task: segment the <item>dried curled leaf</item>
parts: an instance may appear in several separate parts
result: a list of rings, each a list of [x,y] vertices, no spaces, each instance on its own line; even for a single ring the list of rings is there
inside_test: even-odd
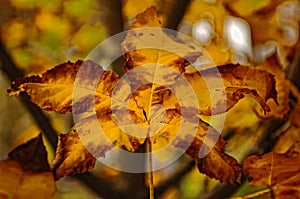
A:
[[[184,74],[185,78],[189,81],[194,90],[199,102],[200,114],[203,115],[219,114],[229,110],[241,99],[248,95],[254,98],[260,105],[265,112],[271,111],[266,102],[268,99],[273,98],[276,102],[277,93],[275,89],[275,81],[273,75],[263,70],[238,65],[228,64],[223,66],[218,66],[217,69],[207,69],[200,72],[190,73]],[[218,97],[217,100],[211,101],[211,95]],[[218,83],[218,79],[222,78],[223,84]],[[208,89],[205,82],[208,82],[210,87]]]
[[[270,152],[262,156],[251,156],[247,158],[244,162],[244,171],[251,185],[255,186],[264,185],[268,185],[272,191],[275,199],[284,198],[299,198],[300,194],[300,156],[299,154],[300,150],[299,143],[295,143],[287,152],[283,153]]]
[[[4,195],[6,198],[10,197],[18,199],[31,199],[33,195],[38,198],[50,199],[55,190],[55,183],[54,178],[47,160],[47,154],[42,138],[42,134],[38,135],[38,136],[19,146],[9,153],[7,160],[0,162],[0,174],[1,178],[0,183],[0,196]]]
[[[195,137],[189,135],[181,136],[173,141],[174,146],[181,148],[185,148],[187,143],[191,142],[191,144],[188,148],[185,153],[194,159],[200,172],[205,174],[212,178],[219,180],[224,183],[228,183],[232,184],[241,182],[242,174],[242,170],[240,165],[237,160],[230,156],[225,153],[225,145],[226,143],[217,131],[206,123],[200,120],[197,132]],[[201,154],[201,148],[205,154],[208,150],[210,152],[205,156],[200,158]],[[179,123],[179,116],[175,118],[173,122]],[[217,142],[212,146],[209,145],[215,142],[217,137]]]
[[[71,131],[66,134],[61,134],[59,137],[58,147],[57,148],[55,158],[51,166],[56,180],[64,176],[78,173],[82,173],[90,170],[94,167],[96,159],[91,155],[83,144],[78,135],[72,128]]]
[[[280,65],[277,60],[276,54],[273,54],[272,56],[267,59],[264,63],[259,66],[259,68],[267,71],[273,75],[276,82],[276,86],[275,88],[277,92],[277,102],[273,99],[274,100],[269,100],[267,101],[267,105],[269,106],[271,111],[264,113],[260,106],[259,108],[258,106],[254,108],[254,110],[258,117],[262,118],[263,119],[270,119],[283,120],[287,119],[290,109],[289,102],[290,104],[289,96],[291,92],[290,91],[291,86],[292,83],[287,79],[285,74],[282,70]]]

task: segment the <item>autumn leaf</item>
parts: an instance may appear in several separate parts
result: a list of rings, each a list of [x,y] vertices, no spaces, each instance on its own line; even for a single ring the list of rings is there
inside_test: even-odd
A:
[[[47,199],[51,197],[55,190],[55,185],[54,178],[47,160],[47,152],[43,143],[42,134],[40,134],[36,137],[23,144],[17,147],[8,154],[8,158],[0,163],[0,173],[1,177],[0,186],[0,196],[4,195],[4,196],[8,197],[24,199],[30,199],[34,195],[35,197]]]
[[[164,6],[165,2],[160,1],[156,0],[134,1],[126,0],[122,0],[122,12],[125,22],[129,23],[133,21],[134,21],[135,18],[137,13],[140,13],[147,9],[149,7],[154,6],[159,9],[157,10],[162,10]],[[159,17],[162,21],[163,20],[166,18],[165,14],[162,13],[161,12]],[[129,25],[131,24],[126,24]]]
[[[51,166],[56,180],[57,180],[66,175],[72,175],[89,171],[94,168],[96,158],[105,157],[106,152],[117,146],[121,147],[123,146],[130,151],[135,151],[144,141],[144,139],[138,139],[123,132],[115,123],[111,117],[111,114],[102,113],[96,117],[91,116],[83,119],[76,124],[68,133],[59,135],[59,140],[54,161]],[[106,136],[101,135],[99,132],[99,124],[101,125]]]
[[[264,112],[270,111],[270,109],[266,102],[270,99],[272,99],[276,102],[277,93],[275,89],[275,81],[273,75],[263,70],[256,69],[251,67],[247,67],[239,65],[228,64],[226,65],[217,67],[218,70],[212,69],[207,69],[199,73],[185,74],[184,75],[192,86],[198,98],[200,110],[201,110],[200,114],[203,115],[219,114],[227,111],[235,105],[238,101],[246,96],[251,96],[259,103]],[[209,99],[211,94],[218,96],[222,96],[213,102]],[[223,85],[218,84],[213,82],[217,82],[218,78],[222,78]],[[205,84],[209,79],[210,89],[204,88]],[[225,109],[221,106],[226,107]]]
[[[64,113],[72,111],[78,120],[74,127],[69,133],[61,135],[53,166],[56,180],[65,175],[71,175],[92,169],[96,158],[103,157],[113,147],[124,147],[130,151],[134,151],[144,142],[147,137],[155,144],[158,139],[165,139],[174,146],[186,150],[186,153],[196,160],[199,170],[204,173],[223,182],[230,183],[239,182],[241,178],[241,169],[237,161],[225,153],[225,141],[220,137],[220,133],[199,119],[199,115],[219,114],[227,111],[246,95],[252,96],[262,107],[265,111],[269,111],[266,101],[270,98],[276,99],[275,81],[272,75],[263,70],[231,64],[223,66],[196,71],[192,64],[205,56],[203,51],[197,43],[188,40],[182,41],[168,34],[160,28],[161,26],[154,7],[150,7],[145,12],[138,15],[133,23],[122,45],[126,62],[124,67],[127,79],[121,78],[115,73],[110,71],[105,71],[98,65],[90,61],[81,61],[64,63],[38,76],[26,77],[13,83],[9,91],[11,96],[23,92],[28,93],[32,101],[44,109]],[[185,125],[191,125],[182,133],[178,131],[181,119]],[[214,82],[219,79],[223,79],[223,88],[218,85],[214,86]],[[168,50],[148,48],[154,45],[164,46]],[[212,103],[210,99],[211,94],[216,97],[216,103]],[[196,104],[189,99],[195,93]],[[203,149],[208,155],[200,159]],[[207,88],[206,81],[212,83],[213,87]],[[188,103],[183,106],[179,103],[184,99]],[[157,27],[156,29],[141,29],[140,28]],[[211,134],[207,135],[207,130],[211,128]],[[183,85],[189,85],[190,90],[186,89]],[[85,69],[79,72],[80,67]],[[176,93],[183,97],[178,98]],[[144,132],[138,129],[147,129]],[[191,146],[186,144],[191,142]]]
[[[299,153],[300,151],[299,142],[291,147],[287,152],[283,153],[270,152],[261,156],[256,156],[256,155],[248,157],[244,162],[244,170],[250,184],[254,186],[264,185],[268,185],[273,194],[275,199],[284,198],[299,198],[300,194],[300,157]]]
[[[69,133],[60,135],[57,151],[52,167],[54,171],[56,180],[63,176],[86,171],[94,167],[95,159],[88,151],[79,137],[79,135],[87,140],[85,143],[90,146],[97,146],[97,152],[93,151],[101,157],[105,157],[105,152],[111,148],[112,142],[121,147],[124,145],[128,150],[133,151],[143,143],[143,140],[136,139],[129,136],[122,132],[113,119],[110,107],[111,103],[111,94],[115,84],[119,78],[116,73],[109,71],[105,71],[98,65],[90,61],[78,61],[75,63],[67,62],[56,67],[46,72],[39,76],[30,76],[18,81],[14,82],[9,90],[11,96],[20,92],[24,91],[28,93],[32,101],[37,103],[41,108],[62,113],[72,112],[77,115],[84,114],[84,116]],[[106,138],[95,139],[97,132],[89,133],[85,132],[86,128],[94,129],[99,122],[104,129],[105,134],[110,142],[108,145]],[[98,120],[90,116],[95,108]],[[78,75],[79,67],[84,67],[83,72]],[[92,85],[98,84],[94,94]],[[102,74],[99,81],[94,76]],[[77,87],[74,89],[75,79],[77,82]],[[77,88],[78,94],[72,92]],[[76,103],[71,102],[75,99]]]
[[[205,174],[212,178],[218,179],[222,182],[227,183],[241,183],[241,168],[238,162],[234,158],[230,156],[225,153],[225,147],[226,143],[216,130],[208,124],[200,120],[195,138],[188,134],[182,134],[175,138],[172,142],[174,146],[179,148],[186,149],[187,144],[191,143],[185,153],[194,159],[200,172]],[[174,110],[170,110],[168,111],[173,112],[172,117],[168,117],[168,125],[162,129],[162,132],[175,132],[171,130],[180,123],[180,117],[179,113]],[[166,139],[170,138],[170,135],[165,133],[164,134],[158,133],[158,135],[162,136]],[[205,157],[201,158],[201,152],[205,154],[208,150],[209,152]],[[209,144],[214,143],[217,136],[217,141],[212,148]],[[169,127],[171,129],[166,129]],[[204,138],[206,139],[204,142]]]
[[[138,15],[136,20],[130,27],[131,31],[127,36],[123,43],[123,47],[127,61],[125,66],[125,70],[130,71],[140,67],[143,73],[137,74],[131,80],[135,82],[147,82],[147,79],[152,80],[156,77],[157,82],[164,82],[164,86],[169,87],[175,83],[171,79],[177,79],[176,75],[183,75],[188,81],[194,90],[198,100],[201,114],[210,116],[213,108],[215,114],[221,113],[227,111],[246,95],[254,97],[266,111],[271,111],[265,102],[270,98],[276,99],[275,81],[272,75],[265,71],[237,65],[231,65],[221,66],[216,70],[208,69],[193,73],[187,72],[184,70],[190,63],[186,61],[188,58],[190,62],[194,62],[203,54],[197,45],[193,43],[182,43],[162,32],[151,31],[142,33],[138,28],[152,26],[157,27],[161,26],[155,12],[155,10],[152,6],[143,13]],[[190,148],[197,148],[186,152],[200,162],[199,165],[200,171],[205,173],[212,177],[215,177],[222,181],[231,182],[231,183],[240,178],[237,162],[230,157],[224,154],[224,147],[225,143],[219,144],[219,148],[214,149],[207,157],[203,158],[203,161],[199,161],[198,153],[206,131],[201,131],[197,133],[198,139]],[[220,72],[219,78],[223,78],[226,97],[224,95],[214,104],[210,104],[210,94],[213,93],[221,92],[222,88],[218,87],[208,91],[204,78],[209,79],[209,83],[213,83],[215,78],[217,79]],[[211,159],[216,159],[219,158],[220,164],[228,165],[227,172],[231,174],[227,176],[218,173],[219,164],[215,164],[214,171],[210,171],[207,162],[212,163]],[[159,64],[171,67],[178,72],[166,72],[167,75],[157,77],[152,74],[150,70],[158,70]],[[158,86],[154,84],[151,89],[144,89],[142,94],[138,94],[140,98],[137,103],[142,101],[142,96],[149,96],[154,95],[148,92],[157,93],[161,88],[161,92],[166,92],[167,88]],[[164,95],[162,103],[165,108],[176,107],[177,99],[172,94]],[[154,42],[157,42],[157,46],[167,45],[171,43],[172,47],[166,46],[170,51],[178,49],[183,51],[175,54],[159,49],[146,49],[146,47],[151,47]],[[140,112],[145,111],[147,119],[149,116],[148,110],[150,105],[155,105],[157,101],[149,102],[135,107],[135,111],[140,109]],[[157,63],[147,68],[142,66],[148,63]],[[164,68],[160,66],[159,70],[164,75]],[[153,41],[152,36],[159,38]],[[224,104],[226,109],[219,108]],[[163,135],[166,139],[169,135]],[[138,40],[133,38],[138,36]],[[202,128],[202,130],[207,130],[207,128]],[[159,131],[158,136],[162,134]],[[182,141],[187,139],[183,137]],[[185,44],[185,48],[181,45]],[[190,152],[194,150],[194,154]],[[155,24],[154,20],[158,21]],[[176,55],[181,54],[181,56]]]
[[[30,97],[32,102],[33,102],[45,110],[55,111],[59,113],[66,113],[71,112],[72,108],[72,94],[73,86],[75,79],[77,73],[83,61],[79,61],[75,63],[68,62],[58,65],[58,67],[49,70],[40,75],[36,75],[30,76],[14,81],[11,86],[8,90],[9,95],[11,96],[19,94],[21,92],[26,92]]]
[[[289,97],[292,92],[291,93],[291,88],[294,87],[292,83],[288,80],[278,61],[275,52],[274,54],[265,60],[262,64],[257,67],[261,69],[262,69],[274,75],[274,78],[276,82],[276,86],[275,87],[277,94],[277,102],[273,99],[267,101],[267,105],[271,108],[269,112],[264,112],[261,107],[257,106],[254,107],[254,110],[258,117],[267,120],[285,120],[287,119],[290,112],[290,101]]]
[[[70,175],[76,173],[83,173],[90,170],[94,167],[96,159],[90,154],[86,148],[82,143],[78,134],[72,129],[68,134],[63,134],[59,136],[58,146],[56,151],[55,160],[53,161],[51,166],[56,180],[57,180],[66,175]]]
[[[231,108],[235,103],[246,95],[253,96],[261,105],[265,112],[270,110],[265,102],[271,97],[276,101],[275,81],[273,76],[267,72],[262,70],[258,70],[250,67],[244,67],[237,65],[231,65],[219,66],[217,71],[214,69],[191,73],[186,71],[186,67],[194,62],[205,54],[196,42],[183,43],[171,37],[162,31],[152,31],[142,32],[137,28],[156,27],[160,27],[161,25],[156,15],[154,7],[149,7],[144,13],[137,15],[137,19],[129,28],[133,32],[129,32],[123,43],[123,48],[127,59],[125,67],[127,71],[138,66],[149,63],[153,63],[165,65],[171,67],[175,70],[184,75],[194,89],[198,99],[201,112],[204,115],[210,115],[212,110],[221,110],[220,106],[226,103],[225,101],[215,101],[220,107],[215,107],[215,104],[211,105],[210,94],[213,93],[217,96],[223,96],[221,85],[217,84],[216,87],[210,84],[210,90],[207,89],[206,82],[212,84],[217,81],[212,80],[220,78],[219,73],[220,73],[226,90],[227,110]],[[169,51],[158,49],[145,49],[153,46],[164,46],[164,49],[169,49]],[[135,79],[135,81],[146,78],[145,76]],[[219,111],[214,111],[214,114],[223,113]],[[156,37],[154,42],[152,37]],[[152,76],[147,79],[153,78]]]

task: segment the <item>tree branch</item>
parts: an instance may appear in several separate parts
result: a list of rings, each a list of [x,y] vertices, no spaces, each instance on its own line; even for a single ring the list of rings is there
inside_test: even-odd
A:
[[[119,33],[123,31],[124,21],[123,23],[122,13],[122,9],[121,0],[112,0],[108,1],[106,0],[102,0],[100,3],[102,7],[106,9],[105,15],[102,19],[105,25],[108,29],[108,36],[112,36]]]
[[[190,2],[190,0],[181,0],[173,3],[173,6],[170,13],[169,14],[166,28],[167,28],[171,29],[176,30],[183,17],[185,13],[185,11]]]

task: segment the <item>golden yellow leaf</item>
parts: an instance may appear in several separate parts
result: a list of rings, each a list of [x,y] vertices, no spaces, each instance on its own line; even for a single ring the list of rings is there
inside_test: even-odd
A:
[[[173,129],[178,127],[180,123],[180,113],[175,110],[168,110],[167,123],[157,135],[157,136],[161,136],[170,141],[172,141],[173,146],[187,150],[184,152],[194,159],[200,172],[205,174],[212,178],[218,179],[222,182],[227,183],[240,183],[242,175],[241,172],[241,168],[238,162],[232,157],[226,154],[225,153],[225,145],[226,143],[217,131],[207,123],[200,121],[197,127],[197,131],[195,137],[191,136],[189,132],[180,134],[174,139],[175,135],[178,131]],[[206,156],[202,157],[200,153],[206,153],[208,150],[209,152]],[[188,129],[185,131],[192,131],[192,129]],[[218,138],[216,143],[214,144],[216,138]],[[191,143],[189,147],[187,147],[188,143]],[[213,143],[213,147],[212,148],[211,143]]]
[[[148,8],[152,6],[156,7],[160,12],[159,13],[159,17],[161,21],[165,24],[166,22],[166,18],[165,13],[161,13],[164,9],[170,2],[167,3],[159,0],[154,0],[136,1],[126,0],[122,0],[122,12],[125,23],[128,23],[130,25],[131,22],[134,21],[135,17],[136,17],[137,13],[141,13]]]
[[[79,61],[74,64],[69,62],[58,66],[40,76],[28,77],[15,82],[9,91],[11,95],[24,91],[28,93],[32,100],[42,108],[62,113],[71,112],[78,118],[74,127],[70,132],[61,136],[53,166],[56,178],[89,170],[94,166],[95,158],[104,157],[107,151],[116,146],[125,148],[130,151],[134,151],[149,137],[154,144],[160,139],[165,139],[174,146],[186,150],[186,153],[196,160],[200,171],[223,182],[230,183],[239,182],[241,177],[241,169],[237,161],[224,152],[225,142],[217,131],[199,119],[200,114],[204,115],[219,114],[227,111],[246,95],[252,96],[262,106],[265,111],[269,111],[266,101],[270,98],[276,99],[275,81],[272,75],[263,70],[231,64],[197,71],[191,64],[206,56],[197,43],[188,40],[183,41],[168,34],[162,29],[155,7],[150,7],[144,13],[138,14],[129,31],[122,45],[126,61],[125,66],[126,78],[120,78],[115,72],[105,71],[98,65],[90,61]],[[165,47],[153,49],[153,45]],[[222,85],[214,83],[222,79]],[[211,103],[211,94],[215,100]],[[85,68],[79,72],[79,67]],[[186,104],[181,104],[184,99]],[[181,124],[185,125],[183,130]]]
[[[19,199],[30,199],[34,196],[40,198],[46,199],[50,199],[55,190],[55,183],[54,178],[49,166],[47,159],[47,153],[43,144],[42,135],[40,135],[33,139],[19,146],[9,153],[7,160],[0,162],[0,173],[1,177],[0,186],[0,196],[2,194],[8,197]]]
[[[247,67],[239,65],[228,64],[226,65],[217,67],[218,70],[212,69],[207,69],[199,73],[183,74],[190,83],[194,90],[199,102],[200,112],[201,115],[207,115],[223,113],[231,108],[241,99],[248,95],[254,98],[261,106],[265,113],[271,110],[265,102],[272,97],[276,101],[277,93],[275,89],[275,81],[273,75],[263,70],[256,69],[251,67]],[[210,100],[210,95],[220,96],[217,100],[213,101]],[[216,83],[222,77],[223,85]],[[210,89],[206,88],[206,82],[210,82]],[[222,110],[222,106],[227,108]]]
[[[152,63],[165,65],[172,68],[177,71],[183,72],[185,67],[188,65],[188,61],[195,61],[201,55],[203,55],[202,49],[194,42],[189,43],[188,45],[177,39],[168,35],[159,27],[162,27],[161,23],[157,15],[155,7],[150,7],[144,12],[137,15],[135,20],[129,28],[130,30],[122,44],[122,46],[126,59],[125,72],[137,66],[145,64],[150,64]],[[150,27],[158,27],[155,29],[146,29]],[[164,48],[160,50],[158,47]],[[144,29],[138,29],[140,28],[146,28]]]
[[[56,151],[55,159],[52,164],[52,168],[55,175],[56,180],[66,175],[73,175],[77,173],[83,173],[94,168],[96,158],[105,157],[106,152],[116,146],[120,147],[124,146],[128,151],[134,151],[143,143],[145,139],[136,138],[125,133],[120,128],[113,120],[111,113],[107,112],[99,112],[96,117],[92,116],[80,120],[68,133],[59,135],[58,147]],[[99,134],[101,130],[99,129],[101,127],[104,135]]]
[[[188,43],[177,40],[163,32],[156,29],[147,29],[143,31],[137,28],[156,27],[161,27],[154,6],[147,9],[144,13],[137,15],[136,21],[131,25],[131,29],[123,43],[123,47],[127,61],[124,69],[127,71],[138,66],[143,66],[144,74],[151,74],[148,76],[137,77],[133,80],[146,82],[154,79],[158,82],[164,82],[165,85],[169,85],[166,76],[170,76],[177,79],[176,72],[172,72],[165,70],[159,65],[165,65],[178,71],[179,75],[183,74],[193,88],[198,98],[201,114],[206,115],[210,115],[213,109],[215,114],[221,113],[229,109],[240,99],[247,95],[253,96],[261,105],[265,112],[270,110],[265,102],[270,98],[276,99],[275,81],[272,75],[262,70],[258,70],[253,68],[234,65],[219,66],[217,70],[204,70],[200,72],[188,73],[185,68],[190,64],[200,58],[204,53],[197,43],[191,42]],[[226,89],[227,109],[220,109],[220,106],[225,105],[225,98],[215,102],[217,104],[211,104],[210,95],[212,93],[219,97],[226,94],[221,92],[224,90],[217,80],[222,78]],[[170,51],[159,49],[148,49],[152,46],[163,46]],[[166,74],[158,77],[153,75],[155,70],[159,70],[159,73]],[[210,91],[206,86],[207,81],[210,85]],[[144,67],[145,64],[150,66]],[[147,112],[147,108],[144,110]],[[213,85],[215,82],[216,86]]]
[[[299,153],[300,151],[299,142],[290,148],[287,152],[283,153],[270,152],[262,156],[251,156],[247,158],[244,162],[244,170],[247,177],[251,185],[255,186],[264,185],[268,185],[272,191],[274,198],[278,199],[281,198],[299,198],[300,194],[300,157]]]
[[[53,161],[51,166],[56,180],[66,175],[69,175],[77,173],[82,173],[90,170],[94,167],[95,163],[95,159],[88,151],[81,141],[77,133],[73,129],[67,134],[63,134],[59,136],[58,146],[56,151],[55,160]]]
[[[87,95],[79,95],[85,99],[80,100],[85,102],[83,107],[82,104],[75,104],[76,112],[84,112],[89,110],[92,106],[90,97],[88,94],[90,88],[93,83],[97,82],[94,77],[95,75],[103,73],[96,91],[96,101],[107,102],[107,98],[111,90],[108,90],[109,86],[112,90],[114,84],[117,80],[119,78],[117,74],[109,71],[105,71],[98,65],[90,61],[86,61],[78,60],[76,63],[68,62],[59,65],[39,75],[30,76],[14,81],[8,90],[9,96],[17,95],[21,92],[25,92],[29,95],[32,102],[33,102],[45,110],[58,112],[59,113],[67,113],[72,112],[72,97],[79,97],[77,96],[73,96],[73,92],[75,80],[80,67],[85,68],[81,74],[81,77],[77,78],[79,87],[75,89],[83,89],[80,91],[87,93]],[[104,83],[105,79],[110,80]],[[78,98],[77,101],[80,101]]]
[[[66,113],[71,112],[72,108],[72,96],[73,86],[75,79],[77,73],[83,61],[79,61],[75,63],[68,62],[61,64],[56,67],[45,72],[40,75],[36,75],[30,76],[14,81],[11,86],[8,90],[9,95],[11,96],[19,94],[21,92],[26,92],[30,97],[32,102],[36,104],[40,107],[46,110],[55,111],[61,113]]]
[[[157,0],[149,0],[136,2],[132,1],[124,0],[122,2],[122,11],[125,18],[125,19],[130,20],[134,19],[135,18],[137,13],[141,13],[142,12],[149,7],[153,6],[158,7],[160,7],[161,2]]]

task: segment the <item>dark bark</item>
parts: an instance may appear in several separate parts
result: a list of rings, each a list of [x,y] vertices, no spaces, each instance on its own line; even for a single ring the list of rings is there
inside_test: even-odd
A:
[[[176,30],[184,15],[186,9],[190,2],[190,0],[181,0],[179,1],[175,1],[173,4],[173,6],[170,13],[169,14],[166,28],[167,28],[171,29]]]

